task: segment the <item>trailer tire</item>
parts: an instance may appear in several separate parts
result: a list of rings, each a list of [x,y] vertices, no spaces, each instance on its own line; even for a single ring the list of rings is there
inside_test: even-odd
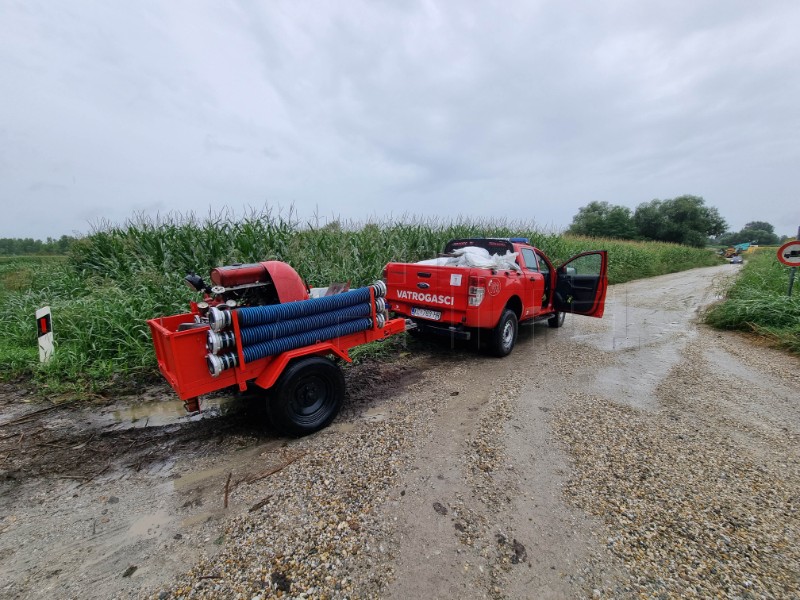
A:
[[[559,328],[563,325],[566,316],[566,312],[558,312],[547,320],[549,327],[554,328]]]
[[[343,375],[339,367],[329,359],[320,357],[307,357],[291,362],[271,390],[267,403],[267,411],[274,427],[282,432],[298,436],[307,435],[326,427],[337,415],[341,407],[345,393],[345,384]]]
[[[491,353],[495,356],[500,357],[504,357],[511,353],[517,340],[518,330],[518,320],[516,315],[513,310],[506,308],[503,312],[497,325],[492,331],[489,347]]]

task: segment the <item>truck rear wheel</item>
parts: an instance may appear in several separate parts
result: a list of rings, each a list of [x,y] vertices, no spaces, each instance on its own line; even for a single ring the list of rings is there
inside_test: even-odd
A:
[[[345,393],[345,382],[340,368],[329,359],[320,357],[308,357],[290,363],[271,390],[267,403],[267,411],[274,427],[283,432],[300,436],[310,434],[327,426],[338,415]]]
[[[507,307],[503,312],[497,325],[493,330],[489,344],[489,348],[492,354],[498,357],[504,357],[511,353],[517,340],[518,328],[518,321],[515,313]]]
[[[548,325],[552,328],[558,328],[562,326],[564,322],[566,314],[565,312],[558,312],[548,319]]]

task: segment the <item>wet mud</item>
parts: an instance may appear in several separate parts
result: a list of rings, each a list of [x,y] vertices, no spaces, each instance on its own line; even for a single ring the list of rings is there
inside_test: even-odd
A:
[[[153,387],[132,396],[91,403],[76,401],[54,404],[35,400],[18,385],[0,386],[0,596],[11,598],[137,597],[143,586],[154,586],[190,567],[200,554],[213,555],[224,541],[224,523],[243,510],[227,508],[227,495],[234,489],[270,475],[295,458],[295,440],[274,430],[267,419],[264,394],[223,392],[201,399],[202,412],[189,414],[167,385]],[[400,389],[415,378],[415,370],[406,365],[368,362],[346,369],[348,397],[341,413],[330,429],[352,426],[357,419],[381,419],[371,400],[390,389]]]

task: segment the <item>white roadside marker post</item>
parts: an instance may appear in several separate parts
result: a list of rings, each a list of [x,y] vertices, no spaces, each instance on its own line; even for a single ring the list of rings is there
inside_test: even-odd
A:
[[[45,306],[36,311],[38,342],[40,362],[45,363],[49,361],[53,355],[54,349],[51,310],[49,306]]]

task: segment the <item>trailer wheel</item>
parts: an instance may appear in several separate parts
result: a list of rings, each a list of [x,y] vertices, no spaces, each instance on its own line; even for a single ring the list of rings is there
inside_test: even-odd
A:
[[[547,320],[548,324],[551,328],[560,328],[563,324],[565,320],[566,312],[558,312]]]
[[[518,331],[518,321],[515,313],[511,309],[505,308],[497,325],[492,331],[489,347],[492,354],[498,357],[504,357],[511,353],[516,342]]]
[[[270,396],[267,402],[267,411],[274,426],[281,431],[294,435],[306,435],[322,429],[330,423],[339,412],[345,393],[345,384],[342,372],[330,359],[318,357],[308,357],[290,363],[271,390]]]

